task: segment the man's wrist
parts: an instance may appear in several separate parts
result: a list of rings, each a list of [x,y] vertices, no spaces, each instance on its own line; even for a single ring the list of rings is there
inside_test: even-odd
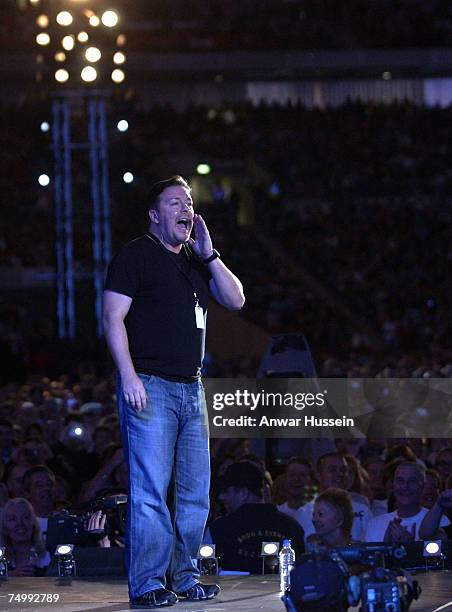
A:
[[[212,249],[211,253],[206,257],[204,257],[202,258],[202,262],[207,265],[216,259],[221,257],[220,253],[215,249]]]

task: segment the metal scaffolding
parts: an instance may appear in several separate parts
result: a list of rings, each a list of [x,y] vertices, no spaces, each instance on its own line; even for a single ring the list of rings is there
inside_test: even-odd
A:
[[[90,189],[92,213],[92,277],[94,288],[94,306],[96,325],[96,336],[101,337],[103,333],[102,324],[102,303],[104,272],[111,258],[110,201],[108,167],[107,111],[106,100],[110,93],[99,91],[66,91],[55,94],[52,104],[52,145],[54,157],[55,175],[56,270],[58,337],[74,339],[76,333],[75,283],[73,238],[74,234],[72,188],[72,152],[76,149],[85,150],[89,157],[91,173],[90,178]],[[87,142],[71,142],[71,119],[74,102],[85,101],[84,119],[87,125]]]

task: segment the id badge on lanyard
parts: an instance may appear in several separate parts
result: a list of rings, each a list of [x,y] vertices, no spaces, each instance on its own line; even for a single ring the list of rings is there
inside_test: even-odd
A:
[[[194,308],[195,314],[196,327],[199,329],[203,329],[205,328],[205,324],[204,313],[202,308],[199,304],[199,302],[196,293],[194,293],[195,300],[195,304]]]

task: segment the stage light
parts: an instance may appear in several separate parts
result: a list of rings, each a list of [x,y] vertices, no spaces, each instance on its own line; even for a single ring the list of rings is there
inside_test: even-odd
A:
[[[122,64],[126,61],[126,57],[124,53],[119,51],[113,54],[113,62],[118,65]]]
[[[424,556],[440,556],[441,554],[441,541],[439,540],[436,540],[432,541],[425,541],[424,544]]]
[[[39,4],[40,0],[30,0],[30,3],[35,5]]]
[[[72,14],[68,11],[62,11],[57,14],[56,19],[57,23],[62,26],[68,26],[72,24],[73,20]]]
[[[59,62],[63,62],[66,60],[66,56],[64,52],[60,51],[61,52],[56,52],[54,56],[55,61]]]
[[[133,182],[134,178],[133,174],[130,172],[125,172],[123,175],[123,181],[127,184],[129,184]]]
[[[209,545],[205,544],[200,546],[198,552],[198,558],[211,558],[215,556],[215,545]]]
[[[100,25],[100,21],[99,17],[93,14],[89,18],[89,25],[91,25],[93,27],[97,27]]]
[[[49,34],[45,33],[39,33],[36,37],[36,43],[42,46],[48,45],[50,42],[50,38]]]
[[[69,73],[67,70],[63,69],[58,69],[55,73],[55,80],[61,83],[68,81],[69,77]]]
[[[45,187],[49,185],[50,183],[50,177],[46,174],[41,174],[38,178],[38,182],[40,186]]]
[[[202,163],[200,164],[198,164],[196,168],[197,173],[201,175],[206,175],[210,173],[211,172],[211,168],[208,164]]]
[[[393,77],[392,76],[391,72],[387,71],[384,71],[382,74],[382,79],[385,80],[389,80]]]
[[[73,556],[74,544],[61,544],[56,547],[55,554],[58,560],[58,576],[63,577],[76,576],[76,564],[75,560]]]
[[[126,42],[126,36],[123,34],[119,34],[116,39],[116,44],[120,47],[125,46]]]
[[[74,37],[71,35],[66,35],[68,36],[64,36],[61,42],[61,43],[63,47],[66,51],[69,51],[73,49],[75,45]]]
[[[50,125],[47,121],[43,121],[42,123],[41,121],[40,128],[41,132],[45,133],[49,131],[50,127]]]
[[[119,120],[117,124],[117,129],[121,132],[125,132],[127,131],[129,126],[127,121],[125,120]]]
[[[108,27],[112,27],[116,26],[119,20],[118,14],[114,11],[110,10],[106,10],[102,15],[101,19],[104,26]]]
[[[36,20],[37,25],[42,28],[46,28],[49,24],[49,19],[47,15],[43,14],[42,14],[38,16]]]
[[[8,572],[8,564],[6,552],[6,547],[1,545],[0,550],[0,577],[5,578],[7,578]]]
[[[87,66],[82,69],[81,73],[81,77],[83,81],[88,82],[92,82],[96,80],[97,76],[97,72],[95,68],[91,66]]]
[[[214,544],[201,544],[198,550],[197,557],[197,563],[200,574],[205,575],[218,575],[218,559],[215,552],[216,548]]]
[[[74,430],[74,434],[79,437],[82,436],[83,432],[83,429],[80,427],[75,427]]]
[[[114,83],[119,83],[123,82],[125,78],[125,74],[123,70],[119,69],[114,69],[111,76],[111,77]]]
[[[99,61],[102,55],[100,50],[96,47],[88,47],[85,52],[85,56],[86,60],[93,63]]]
[[[89,37],[86,31],[81,31],[77,36],[78,41],[82,43],[84,43],[88,41]]]
[[[279,543],[273,542],[263,542],[262,547],[261,554],[267,556],[274,556],[278,554],[279,550]]]

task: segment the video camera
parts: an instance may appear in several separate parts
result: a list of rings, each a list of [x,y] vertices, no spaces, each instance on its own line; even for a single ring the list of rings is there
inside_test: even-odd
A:
[[[52,551],[62,542],[68,542],[77,546],[96,546],[99,541],[107,535],[111,540],[123,536],[125,532],[127,495],[120,494],[101,497],[86,505],[76,514],[60,513],[49,518],[48,523],[46,542],[47,548]],[[87,524],[92,514],[100,510],[106,517],[105,528],[88,531]]]
[[[385,564],[386,560],[399,561],[406,554],[404,548],[381,544],[359,544],[329,550],[320,547],[313,553],[302,555],[290,576],[291,586],[282,599],[288,612],[344,612],[351,606],[356,606],[360,603],[360,612],[406,612],[414,599],[418,599],[421,591],[417,582],[403,569],[386,569]],[[362,571],[357,575],[352,575],[350,566],[359,566]]]

